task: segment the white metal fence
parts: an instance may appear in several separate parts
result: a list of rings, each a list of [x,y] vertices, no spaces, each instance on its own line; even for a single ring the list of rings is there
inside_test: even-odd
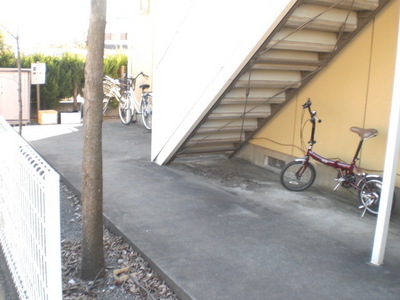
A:
[[[21,299],[46,300],[62,299],[61,258],[60,233],[60,177],[16,132],[0,115],[0,242],[19,294]]]

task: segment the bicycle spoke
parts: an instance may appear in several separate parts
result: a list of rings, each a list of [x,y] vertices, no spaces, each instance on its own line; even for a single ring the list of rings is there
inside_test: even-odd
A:
[[[303,162],[299,161],[294,161],[287,164],[284,168],[281,173],[280,178],[282,185],[287,189],[293,191],[301,191],[306,189],[312,185],[314,181],[316,176],[316,172],[313,166],[309,163],[306,167]]]
[[[141,105],[140,112],[141,110],[143,124],[145,127],[146,128],[150,130],[152,129],[152,98],[151,94],[147,93],[149,94],[144,95],[142,100]]]
[[[121,121],[124,125],[128,125],[130,124],[132,120],[133,114],[130,103],[130,99],[128,95],[127,94],[123,94],[119,102],[119,116]]]

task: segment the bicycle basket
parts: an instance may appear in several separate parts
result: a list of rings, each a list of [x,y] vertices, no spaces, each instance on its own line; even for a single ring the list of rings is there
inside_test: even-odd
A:
[[[104,78],[103,83],[103,92],[105,96],[109,97],[113,97],[116,89],[117,90],[118,90],[118,86],[114,82],[107,78]]]

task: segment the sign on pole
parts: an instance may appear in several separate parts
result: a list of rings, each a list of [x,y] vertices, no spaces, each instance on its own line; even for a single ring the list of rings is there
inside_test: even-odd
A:
[[[32,75],[31,84],[37,84],[35,85],[41,84],[45,84],[46,76],[46,64],[44,63],[35,63],[31,64],[31,71]]]
[[[31,66],[31,83],[32,85],[36,85],[37,95],[37,111],[39,117],[40,103],[40,89],[39,85],[44,84],[45,84],[46,76],[46,64],[37,62],[38,63],[32,63]]]

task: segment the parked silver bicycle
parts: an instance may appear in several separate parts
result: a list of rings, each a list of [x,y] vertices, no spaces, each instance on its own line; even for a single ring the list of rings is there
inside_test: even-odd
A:
[[[103,107],[103,114],[107,110],[108,104],[112,98],[116,98],[118,101],[119,116],[122,123],[126,125],[130,124],[135,116],[138,114],[142,116],[143,124],[147,130],[152,130],[152,93],[148,90],[150,86],[149,84],[142,84],[138,87],[142,89],[140,102],[138,102],[135,96],[135,87],[136,79],[140,76],[147,78],[148,76],[142,72],[133,78],[127,77],[120,79],[114,79],[108,76],[104,76],[103,87],[104,92]]]

